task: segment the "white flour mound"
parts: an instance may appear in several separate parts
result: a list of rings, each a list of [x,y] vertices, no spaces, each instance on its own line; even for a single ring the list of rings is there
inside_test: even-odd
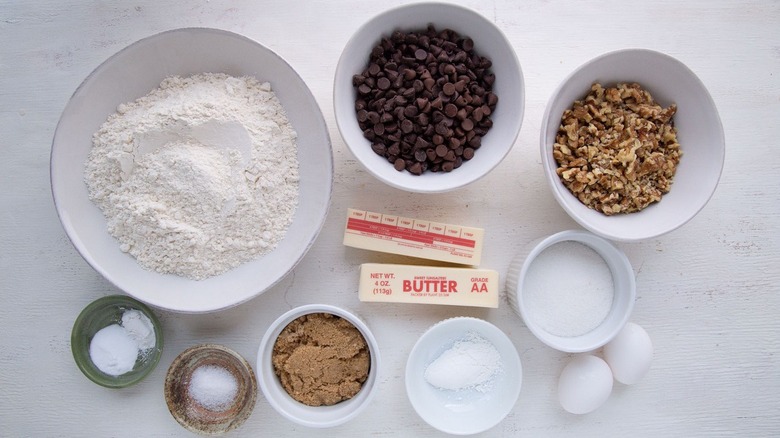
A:
[[[270,85],[251,78],[208,73],[185,78],[173,76],[165,79],[158,88],[134,102],[120,105],[93,137],[93,147],[86,164],[85,179],[91,200],[99,206],[107,219],[109,232],[119,241],[121,250],[133,255],[145,269],[201,280],[225,272],[274,249],[292,222],[299,195],[296,135]]]

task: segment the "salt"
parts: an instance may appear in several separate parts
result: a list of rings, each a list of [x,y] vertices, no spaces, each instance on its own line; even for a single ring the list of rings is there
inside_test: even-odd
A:
[[[235,377],[226,369],[220,366],[214,365],[203,365],[194,370],[190,379],[189,390],[191,396],[197,403],[206,408],[213,411],[223,411],[229,408],[235,398],[238,391],[238,383]]]
[[[527,271],[523,288],[523,300],[529,317],[544,330],[554,335],[565,337],[572,337],[585,334],[595,329],[605,320],[612,306],[614,295],[614,289],[611,271],[602,257],[591,248],[578,242],[567,241],[555,244],[542,251],[533,261]]]
[[[491,342],[475,333],[469,333],[466,337],[455,342],[452,347],[445,351],[426,368],[424,375],[425,380],[430,384],[440,389],[455,391],[471,389],[486,393],[492,389],[494,378],[502,369],[502,365],[500,353]]]
[[[154,332],[154,328],[150,319],[138,310],[131,309],[123,312],[120,324],[112,324],[98,331],[91,340],[89,352],[91,361],[101,372],[116,377],[132,371],[139,357],[149,352],[156,345],[156,338]]]

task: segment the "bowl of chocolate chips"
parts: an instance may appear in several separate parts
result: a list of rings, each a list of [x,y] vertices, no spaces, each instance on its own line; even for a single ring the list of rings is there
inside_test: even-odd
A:
[[[390,186],[411,192],[436,193],[453,190],[478,180],[498,165],[510,151],[520,131],[524,110],[524,81],[521,68],[510,42],[494,24],[475,11],[456,5],[436,3],[417,3],[391,9],[376,16],[359,28],[346,45],[337,65],[334,84],[334,108],[338,128],[349,150],[369,173]]]

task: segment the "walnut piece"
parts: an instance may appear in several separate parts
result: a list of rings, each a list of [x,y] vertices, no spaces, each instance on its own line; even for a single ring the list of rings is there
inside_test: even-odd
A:
[[[664,108],[655,102],[650,94],[638,84],[619,83],[616,87],[603,88],[599,83],[594,83],[585,99],[574,102],[571,108],[564,111],[553,149],[553,156],[558,165],[557,172],[563,183],[583,204],[606,215],[636,212],[661,199],[662,195],[669,192],[677,166],[682,154],[676,136],[673,118],[677,108],[674,104]]]

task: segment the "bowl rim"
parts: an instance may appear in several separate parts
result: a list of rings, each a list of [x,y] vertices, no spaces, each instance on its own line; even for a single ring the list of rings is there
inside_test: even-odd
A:
[[[708,203],[716,191],[725,163],[725,138],[722,121],[713,98],[703,82],[690,67],[679,60],[663,52],[645,48],[623,48],[603,53],[582,63],[564,77],[549,97],[542,119],[540,131],[540,156],[544,173],[549,187],[558,203],[570,217],[587,230],[604,238],[622,242],[637,242],[658,237],[678,229],[693,219]],[[712,114],[716,123],[712,128],[718,138],[716,151],[717,155],[717,175],[711,188],[693,213],[683,220],[678,220],[671,228],[636,237],[626,236],[611,232],[609,228],[595,226],[575,212],[563,199],[573,196],[566,187],[560,185],[559,177],[550,170],[548,165],[551,161],[552,151],[550,140],[547,136],[547,129],[551,122],[552,110],[554,103],[563,90],[573,78],[589,67],[610,58],[623,56],[629,54],[643,54],[647,56],[661,58],[675,65],[684,72],[698,85],[703,97],[712,109]],[[555,121],[560,124],[559,116]]]
[[[327,304],[308,304],[293,308],[283,313],[271,323],[262,338],[258,349],[256,366],[259,386],[266,399],[275,411],[292,422],[311,428],[328,428],[338,426],[353,419],[366,409],[379,390],[379,380],[381,373],[381,360],[379,348],[376,338],[363,320],[347,309]],[[370,362],[369,374],[360,391],[354,397],[330,406],[313,407],[305,405],[292,398],[281,385],[274,372],[271,360],[273,347],[279,335],[289,323],[301,316],[315,313],[328,313],[345,319],[358,329],[366,342],[369,350]],[[288,409],[287,404],[299,406],[306,410],[326,409],[330,411],[342,410],[347,412],[337,418],[305,418]],[[282,398],[283,402],[277,399]]]
[[[78,368],[88,379],[99,385],[107,388],[118,389],[135,385],[148,376],[157,366],[161,358],[164,346],[164,337],[160,320],[150,308],[142,302],[128,295],[114,294],[100,297],[84,307],[75,320],[72,326],[70,340],[72,354]],[[79,328],[99,311],[103,311],[110,307],[127,307],[131,309],[141,311],[151,322],[154,329],[155,341],[150,358],[143,370],[127,381],[116,380],[121,376],[111,376],[102,372],[96,367],[92,368],[87,365],[86,361],[92,363],[88,349],[91,342],[87,342],[87,351],[85,352],[78,348]],[[83,361],[78,359],[83,357]]]
[[[632,266],[625,253],[608,240],[588,231],[580,230],[564,230],[534,241],[529,244],[531,248],[524,258],[516,283],[510,293],[515,294],[516,299],[512,307],[521,317],[526,326],[536,338],[546,345],[557,350],[569,353],[582,353],[596,350],[611,341],[622,329],[629,320],[634,308],[636,297],[636,283],[635,276]],[[616,276],[620,276],[621,281],[626,283],[626,288],[618,288],[615,283],[614,291],[613,306],[618,295],[623,295],[625,305],[621,310],[614,307],[610,310],[610,314],[617,311],[621,312],[614,324],[601,338],[590,343],[583,343],[578,346],[570,344],[577,340],[587,336],[599,328],[579,336],[567,337],[554,335],[548,332],[535,323],[533,318],[529,313],[524,303],[523,288],[529,267],[543,251],[554,245],[563,242],[575,242],[585,245],[600,255],[612,274],[614,284]],[[609,314],[599,326],[600,327],[610,319]],[[614,264],[609,262],[614,259]]]
[[[469,435],[484,432],[498,425],[514,408],[521,392],[523,380],[523,372],[522,361],[516,347],[509,336],[496,325],[484,319],[470,316],[456,316],[439,321],[430,326],[419,336],[408,355],[403,375],[405,388],[408,400],[419,417],[432,427],[440,431],[454,435]],[[517,366],[517,372],[518,378],[516,382],[512,382],[513,386],[509,388],[513,402],[504,406],[499,406],[502,412],[497,422],[486,422],[478,427],[469,430],[455,429],[448,426],[445,422],[435,421],[428,416],[423,414],[425,405],[420,403],[416,395],[421,391],[419,387],[414,386],[412,376],[422,371],[414,368],[414,361],[421,354],[427,340],[438,332],[451,330],[453,326],[467,326],[476,331],[481,330],[480,335],[487,338],[484,333],[486,331],[490,332],[492,339],[498,339],[507,347],[499,351],[508,354],[510,363],[504,362],[504,365]],[[454,333],[452,338],[457,339]]]
[[[235,307],[258,297],[288,276],[302,260],[314,244],[323,228],[331,207],[334,181],[334,163],[332,142],[322,110],[305,81],[286,59],[269,47],[251,38],[232,31],[215,28],[194,26],[170,29],[152,34],[131,42],[112,54],[100,63],[82,80],[68,99],[60,115],[52,137],[49,159],[49,187],[59,221],[63,228],[68,239],[78,252],[82,259],[117,289],[153,307],[174,312],[195,314],[217,312]],[[121,286],[105,267],[89,254],[88,247],[70,222],[64,218],[63,196],[57,188],[56,165],[60,160],[58,156],[67,152],[63,147],[56,147],[65,116],[76,98],[86,86],[116,59],[132,49],[153,40],[175,34],[189,32],[217,35],[234,39],[262,48],[289,70],[305,88],[304,93],[307,99],[317,110],[314,116],[319,131],[325,133],[325,146],[330,151],[326,162],[330,174],[324,206],[314,227],[309,230],[311,237],[297,257],[285,266],[286,271],[263,288],[245,293],[240,299],[218,305],[177,307],[143,297],[138,297],[134,289]],[[260,257],[243,263],[242,265],[261,259]],[[232,269],[227,271],[212,278],[230,273]],[[250,75],[261,80],[255,73]],[[295,215],[300,208],[298,204]],[[177,74],[172,72],[167,75]]]
[[[394,188],[413,193],[429,194],[450,192],[480,180],[500,165],[513,149],[519,136],[525,116],[525,100],[526,96],[524,75],[516,52],[510,40],[499,26],[477,11],[462,5],[438,1],[424,1],[391,7],[374,15],[358,27],[350,37],[344,46],[337,62],[334,74],[334,83],[332,93],[334,116],[339,133],[350,152],[363,169],[378,180]],[[492,30],[504,44],[510,56],[502,59],[510,64],[517,72],[517,80],[519,88],[516,105],[518,110],[517,125],[512,134],[505,151],[497,157],[496,162],[480,174],[476,174],[460,178],[448,186],[442,187],[419,185],[410,185],[399,183],[397,179],[385,177],[372,166],[367,165],[359,154],[355,153],[356,147],[347,138],[346,133],[347,120],[339,115],[339,91],[351,87],[351,83],[342,85],[338,80],[343,76],[351,78],[354,72],[345,72],[345,62],[348,50],[361,40],[361,34],[371,29],[371,25],[389,15],[399,14],[409,10],[432,7],[449,9],[469,14]],[[398,23],[395,28],[404,27],[403,23]],[[378,39],[384,35],[373,32]],[[461,30],[454,29],[459,33],[464,34]],[[350,120],[355,119],[354,113]]]

